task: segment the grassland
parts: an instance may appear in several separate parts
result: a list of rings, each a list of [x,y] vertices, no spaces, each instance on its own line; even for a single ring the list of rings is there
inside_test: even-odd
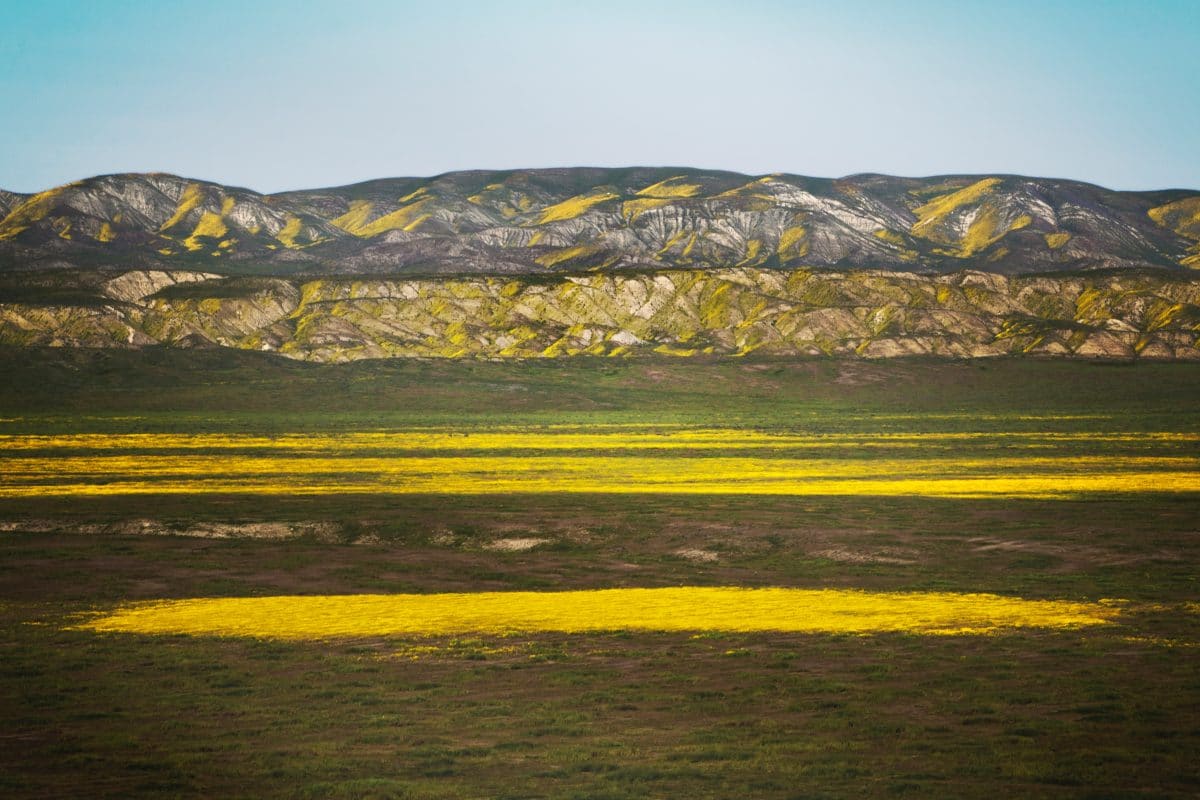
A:
[[[7,796],[368,797],[994,797],[1188,797],[1199,791],[1200,700],[1196,464],[1200,454],[1200,368],[1183,364],[1095,365],[1074,362],[576,361],[554,363],[410,362],[317,367],[221,351],[15,351],[0,353],[6,386],[0,393],[0,705],[4,710],[0,792]],[[597,627],[461,624],[436,630],[365,624],[431,618],[396,603],[563,601],[533,610],[588,620],[587,603],[611,590],[665,590],[676,605],[654,604],[660,625],[628,625],[637,604],[610,601],[627,623]],[[702,626],[725,586],[801,592],[763,615],[780,618],[803,596],[831,617],[867,600],[893,625],[825,632],[752,629],[746,607],[722,611],[735,622]],[[747,494],[740,488],[681,493],[644,479],[700,480],[716,466],[737,484],[779,469],[793,487],[817,480],[932,487],[940,480],[1037,480],[1041,491],[960,494],[921,490]],[[996,605],[977,616],[988,635],[920,624],[909,602],[983,596]],[[95,631],[96,621],[167,609],[208,612],[208,632]],[[1091,612],[1099,624],[1004,626],[998,609]],[[540,482],[493,487],[524,464],[538,475],[590,482],[565,492]],[[455,486],[463,471],[441,471],[409,492],[386,489],[454,464],[480,460],[477,483]],[[272,637],[270,625],[309,625],[306,636]],[[301,493],[248,491],[288,482]],[[1072,480],[1141,480],[1117,488]],[[316,475],[328,491],[301,492]]]

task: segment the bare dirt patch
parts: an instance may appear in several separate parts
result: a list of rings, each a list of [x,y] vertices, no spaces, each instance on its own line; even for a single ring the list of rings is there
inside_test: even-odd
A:
[[[1137,552],[1121,552],[1114,549],[1074,542],[1068,545],[1041,541],[1002,539],[990,537],[973,537],[967,540],[974,553],[1024,553],[1060,559],[1064,564],[1076,569],[1080,568],[1122,566],[1154,560],[1180,561],[1180,554],[1159,547],[1153,550],[1142,549]]]
[[[168,536],[211,539],[289,540],[309,537],[324,542],[339,541],[343,526],[325,521],[227,523],[213,522],[182,524],[153,519],[133,519],[104,523],[82,523],[66,520],[44,519],[0,520],[0,532],[13,533],[61,533],[91,535],[140,536]]]
[[[504,538],[494,540],[484,545],[484,549],[503,552],[521,552],[531,550],[542,545],[550,543],[552,540],[544,538],[532,537],[516,537],[512,538]]]
[[[453,547],[458,545],[460,541],[460,537],[451,530],[447,528],[438,528],[431,534],[430,541],[436,545],[446,547]]]
[[[557,521],[550,519],[539,519],[535,524],[500,522],[486,525],[488,532],[495,534],[504,534],[503,538],[532,538],[541,539],[550,536],[564,539],[577,544],[590,543],[595,537],[595,533],[588,527],[572,522]]]
[[[887,376],[874,369],[869,365],[861,365],[849,363],[839,363],[837,376],[833,382],[839,386],[856,387],[867,386],[880,383],[886,380]]]
[[[913,554],[898,550],[889,549],[870,551],[851,550],[843,548],[830,548],[811,552],[813,556],[827,559],[844,563],[869,564],[888,564],[903,565],[916,564],[917,560],[906,556]]]
[[[675,555],[690,561],[702,563],[711,563],[719,561],[719,554],[713,551],[695,548],[686,548],[675,551]]]

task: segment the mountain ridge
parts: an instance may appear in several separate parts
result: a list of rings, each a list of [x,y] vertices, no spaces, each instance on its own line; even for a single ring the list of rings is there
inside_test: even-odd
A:
[[[944,274],[971,269],[1012,275],[1082,269],[1149,268],[1176,270],[1200,266],[1200,192],[1178,189],[1125,193],[1078,181],[1009,175],[944,175],[910,179],[869,172],[827,179],[778,173],[759,176],[681,167],[567,167],[530,170],[471,170],[431,176],[372,179],[343,186],[267,193],[163,173],[119,173],[89,178],[29,195],[0,190],[0,270],[79,269],[198,269],[232,275],[406,274],[450,275],[561,274],[571,272],[749,267],[771,269],[869,269]]]

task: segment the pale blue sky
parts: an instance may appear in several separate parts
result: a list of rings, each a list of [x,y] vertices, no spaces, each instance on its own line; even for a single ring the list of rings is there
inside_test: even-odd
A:
[[[1200,0],[806,2],[778,0],[549,2],[222,0],[0,0],[0,187],[27,192],[98,173],[162,170],[266,191],[335,185],[384,176],[429,175],[456,169],[589,165],[671,165],[830,176],[872,171],[906,175],[1001,172],[1077,178],[1120,189],[1200,188]]]

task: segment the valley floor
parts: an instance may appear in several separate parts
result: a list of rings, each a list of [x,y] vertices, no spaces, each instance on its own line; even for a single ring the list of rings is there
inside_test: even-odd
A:
[[[317,367],[246,353],[150,351],[0,350],[0,547],[0,705],[4,710],[0,789],[5,796],[370,797],[1188,797],[1198,792],[1200,614],[1196,479],[1200,472],[1200,364],[1105,365],[1025,360],[844,362],[831,360],[382,362]],[[283,621],[259,618],[259,636],[92,630],[88,625],[143,601],[307,596],[290,607],[377,595],[731,586],[839,590],[832,598],[986,595],[1102,609],[1096,623],[1037,624],[931,635],[919,625],[855,633],[742,630],[533,630],[362,631],[280,638]]]

